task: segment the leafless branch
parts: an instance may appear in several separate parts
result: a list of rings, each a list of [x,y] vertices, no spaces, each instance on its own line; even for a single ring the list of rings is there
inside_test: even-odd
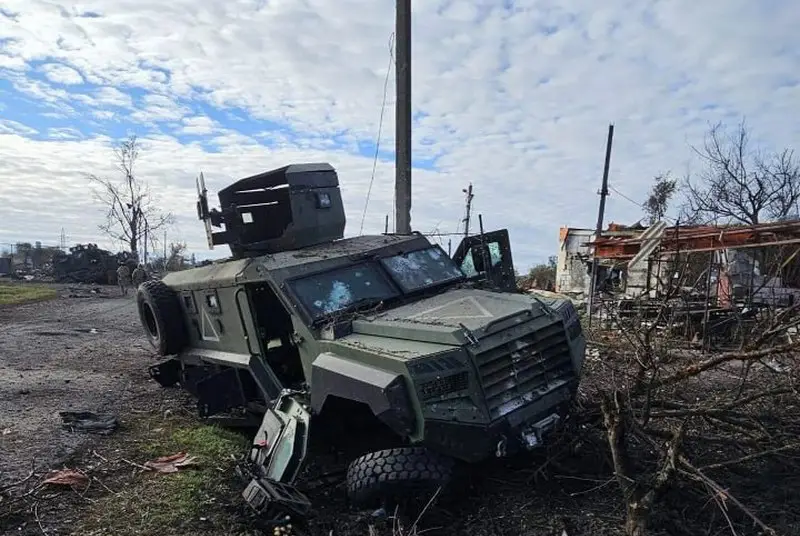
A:
[[[800,166],[791,149],[768,155],[750,148],[750,137],[746,123],[742,121],[733,133],[725,132],[721,123],[711,126],[702,147],[693,149],[706,166],[694,182],[688,177],[684,179],[683,187],[686,197],[685,214],[694,214],[707,221],[718,220],[748,224],[757,224],[767,217],[776,221],[796,214],[800,197]]]
[[[98,227],[114,241],[122,243],[132,253],[137,254],[141,243],[146,240],[152,243],[154,233],[173,223],[175,217],[169,212],[161,212],[152,199],[149,185],[136,174],[137,164],[141,149],[137,136],[131,136],[114,148],[114,154],[122,179],[117,181],[92,175],[88,175],[89,182],[94,185],[93,194],[96,201],[105,208],[106,214],[105,222]]]

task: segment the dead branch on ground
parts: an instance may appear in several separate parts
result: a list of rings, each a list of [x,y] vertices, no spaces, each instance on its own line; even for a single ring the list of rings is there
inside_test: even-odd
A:
[[[601,400],[595,424],[600,425],[626,515],[625,532],[632,536],[644,536],[652,525],[671,522],[670,504],[693,502],[695,515],[705,512],[703,534],[711,523],[734,534],[745,534],[747,525],[755,525],[765,534],[777,534],[772,522],[781,522],[770,506],[769,493],[779,494],[780,473],[800,475],[800,342],[784,335],[800,323],[800,304],[781,309],[773,308],[760,312],[759,321],[752,324],[737,351],[705,353],[672,336],[666,327],[675,322],[676,303],[686,299],[685,276],[695,277],[686,266],[673,266],[660,299],[647,302],[648,318],[620,317],[619,311],[609,310],[605,329],[590,334],[599,341],[600,359],[591,364],[591,376],[584,379],[585,399]],[[717,504],[719,515],[708,514],[704,504]],[[795,521],[800,523],[800,512],[794,512]],[[767,362],[780,362],[778,369]],[[692,262],[688,254],[682,261]]]

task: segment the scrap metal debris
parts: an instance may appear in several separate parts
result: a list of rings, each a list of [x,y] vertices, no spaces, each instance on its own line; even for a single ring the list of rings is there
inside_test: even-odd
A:
[[[117,428],[119,424],[116,416],[109,414],[98,414],[86,411],[75,412],[69,411],[62,411],[58,413],[62,419],[62,427],[74,431],[81,431],[106,435],[113,433]]]
[[[181,468],[199,465],[196,461],[196,457],[190,456],[184,452],[180,452],[170,456],[160,457],[154,460],[145,462],[144,466],[148,469],[161,473],[172,473],[177,472]]]

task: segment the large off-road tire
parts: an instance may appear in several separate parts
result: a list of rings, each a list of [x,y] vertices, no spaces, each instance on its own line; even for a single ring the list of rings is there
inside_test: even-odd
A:
[[[137,303],[140,320],[150,343],[162,357],[176,354],[186,345],[187,337],[182,311],[177,294],[163,282],[156,280],[149,280],[141,284],[137,291]]]
[[[349,465],[346,478],[348,495],[353,505],[359,508],[372,508],[422,497],[426,502],[439,487],[444,488],[450,480],[453,474],[454,460],[430,451],[423,447],[403,447],[378,451],[359,457]]]

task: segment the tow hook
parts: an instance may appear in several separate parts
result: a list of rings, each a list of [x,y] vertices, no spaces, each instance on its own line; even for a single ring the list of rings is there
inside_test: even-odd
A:
[[[505,436],[501,436],[500,440],[497,444],[495,456],[499,458],[507,456],[507,440]]]

